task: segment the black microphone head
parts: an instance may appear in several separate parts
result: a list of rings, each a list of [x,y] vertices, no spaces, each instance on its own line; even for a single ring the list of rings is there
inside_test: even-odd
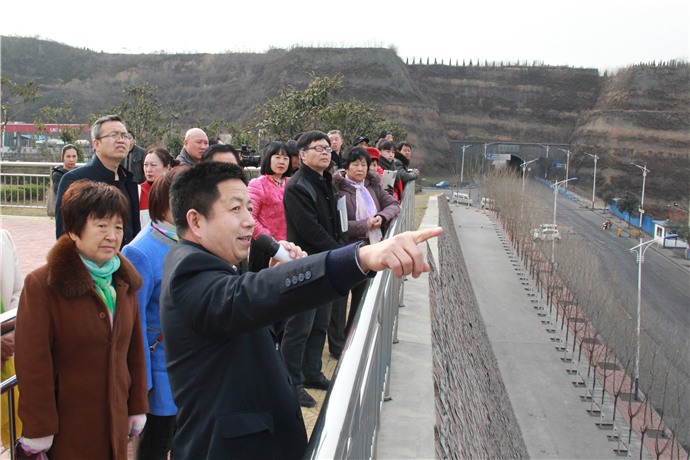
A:
[[[268,235],[264,234],[260,234],[255,240],[254,250],[258,251],[261,253],[267,254],[272,257],[277,253],[280,248],[280,244],[272,237]]]

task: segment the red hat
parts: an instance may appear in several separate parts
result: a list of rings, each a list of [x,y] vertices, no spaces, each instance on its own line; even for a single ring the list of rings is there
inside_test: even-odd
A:
[[[371,147],[366,147],[366,149],[368,152],[371,158],[371,159],[375,159],[378,161],[380,158],[380,152],[377,148]]]

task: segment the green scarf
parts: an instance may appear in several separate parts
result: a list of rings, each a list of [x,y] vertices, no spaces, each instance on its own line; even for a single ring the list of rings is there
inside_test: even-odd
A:
[[[95,283],[95,288],[100,297],[103,301],[110,312],[114,317],[116,298],[116,291],[112,285],[112,274],[120,268],[121,262],[117,255],[105,263],[103,267],[99,267],[94,263],[85,259],[80,255]]]

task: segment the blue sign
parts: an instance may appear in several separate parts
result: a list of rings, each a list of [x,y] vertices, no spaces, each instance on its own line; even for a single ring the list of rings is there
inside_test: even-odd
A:
[[[553,163],[552,166],[554,168],[565,168],[566,165],[561,163]]]
[[[493,154],[487,153],[486,155],[486,159],[489,160],[497,160],[499,159],[499,155],[497,154]]]

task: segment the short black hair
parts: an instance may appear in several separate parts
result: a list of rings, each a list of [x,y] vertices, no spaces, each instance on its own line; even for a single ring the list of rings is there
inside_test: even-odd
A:
[[[384,139],[382,139],[377,142],[376,148],[380,151],[383,150],[387,150],[391,151],[396,152],[396,147],[394,143],[392,141]]]
[[[170,196],[171,210],[178,234],[182,235],[189,229],[186,217],[189,210],[194,209],[204,217],[209,217],[213,206],[221,195],[217,185],[228,180],[237,179],[248,185],[247,177],[240,166],[228,163],[210,161],[202,162],[191,168],[184,170],[175,177],[170,189]]]
[[[201,157],[200,162],[205,162],[214,161],[213,157],[216,153],[220,153],[231,152],[235,157],[238,164],[240,162],[240,158],[239,154],[235,148],[231,145],[227,144],[215,144],[208,147],[204,152]]]
[[[351,147],[342,159],[342,167],[346,170],[348,169],[350,164],[360,159],[364,159],[367,164],[367,169],[371,164],[372,159],[370,155],[366,149],[362,147]]]
[[[289,177],[293,174],[292,165],[290,159],[291,155],[288,151],[288,147],[284,142],[273,141],[275,142],[270,142],[265,145],[263,151],[263,158],[260,171],[262,175],[271,175],[275,174],[271,167],[271,158],[276,155],[282,152],[288,157],[288,168],[284,176]]]
[[[387,135],[391,134],[392,136],[392,132],[386,130],[382,130],[379,135],[379,139],[385,139]]]
[[[408,142],[404,141],[401,141],[397,146],[397,151],[401,151],[404,146],[406,146],[412,149],[412,147]]]
[[[309,146],[313,142],[318,141],[323,139],[327,141],[329,146],[331,145],[330,139],[326,133],[319,131],[310,131],[302,134],[297,141],[297,148],[298,152]]]

